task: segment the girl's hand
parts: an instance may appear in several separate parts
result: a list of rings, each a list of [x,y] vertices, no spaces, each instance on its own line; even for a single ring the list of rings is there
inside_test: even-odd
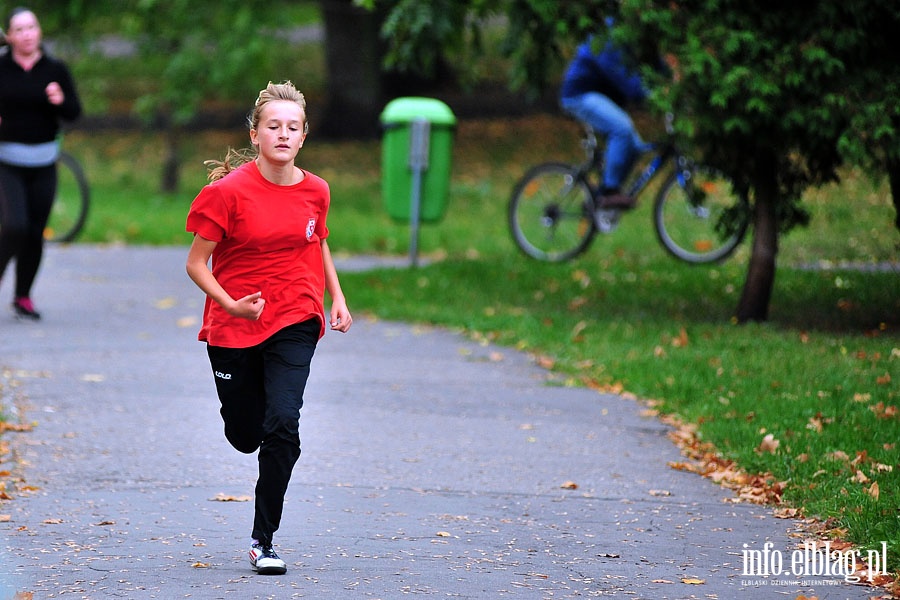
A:
[[[261,298],[262,292],[256,292],[256,293],[246,296],[237,300],[226,309],[229,314],[233,316],[255,321],[259,319],[263,311],[265,304],[265,300]]]
[[[332,306],[330,315],[331,319],[331,329],[339,332],[346,333],[352,324],[352,316],[344,303],[339,302],[335,302]]]

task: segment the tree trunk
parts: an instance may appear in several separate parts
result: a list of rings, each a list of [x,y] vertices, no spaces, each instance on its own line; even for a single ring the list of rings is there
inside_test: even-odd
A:
[[[776,257],[778,249],[778,225],[775,207],[780,199],[778,193],[774,167],[766,169],[760,169],[754,178],[753,245],[747,276],[735,316],[739,323],[750,321],[767,321],[776,270]]]
[[[180,128],[172,123],[167,123],[165,127],[166,152],[162,166],[161,189],[162,193],[172,193],[178,191],[180,179]]]
[[[325,44],[328,98],[324,112],[316,126],[317,132],[329,137],[374,137],[380,133],[379,116],[385,102],[381,62],[383,55],[382,44],[380,40],[380,19],[377,11],[369,11],[354,5],[352,0],[320,0],[325,30]]]
[[[899,231],[900,229],[900,161],[893,161],[889,160],[887,165],[890,189],[895,210],[895,225]]]

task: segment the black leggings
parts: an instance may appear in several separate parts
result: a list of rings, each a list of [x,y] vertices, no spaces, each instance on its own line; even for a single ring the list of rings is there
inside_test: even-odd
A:
[[[293,468],[300,455],[299,421],[304,392],[320,331],[320,321],[315,318],[284,328],[259,345],[248,348],[229,348],[206,346],[216,383],[227,440],[240,452],[251,453],[258,449],[259,474],[255,492],[255,514],[252,537],[266,545],[271,543],[273,535],[280,525],[284,499]]]
[[[42,258],[44,242],[43,234],[49,218],[57,186],[57,172],[55,164],[42,167],[18,167],[0,163],[0,278],[11,259],[16,258],[15,297],[28,297],[37,274]]]

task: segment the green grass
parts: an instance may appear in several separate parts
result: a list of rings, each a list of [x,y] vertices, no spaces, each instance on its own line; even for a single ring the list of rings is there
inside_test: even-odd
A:
[[[843,184],[809,192],[806,202],[813,215],[811,226],[783,237],[769,323],[737,326],[731,320],[744,280],[749,243],[725,264],[695,268],[667,257],[654,238],[649,214],[651,195],[626,216],[616,234],[598,238],[583,257],[563,265],[538,264],[523,257],[511,243],[506,224],[506,201],[516,177],[536,161],[578,157],[577,127],[565,120],[538,115],[530,118],[459,123],[454,146],[452,183],[447,216],[441,223],[423,226],[419,245],[426,267],[341,274],[352,310],[386,319],[440,324],[474,337],[539,355],[563,384],[626,390],[697,426],[699,437],[750,473],[770,473],[777,481],[788,481],[784,501],[828,522],[841,537],[872,548],[887,540],[893,568],[900,553],[900,414],[900,276],[895,272],[803,267],[897,260],[899,239],[888,191],[855,172],[845,173]],[[191,134],[184,139],[182,192],[168,195],[155,193],[164,148],[156,135],[72,133],[66,146],[83,160],[93,183],[94,205],[83,241],[164,244],[188,244],[182,225],[190,202],[205,179],[202,159],[220,157],[228,145],[244,145],[245,132]],[[303,166],[325,177],[332,184],[331,247],[335,253],[407,254],[410,228],[387,218],[380,195],[380,142],[333,143],[317,140],[313,131],[299,159]],[[781,443],[775,453],[757,451],[766,433]]]

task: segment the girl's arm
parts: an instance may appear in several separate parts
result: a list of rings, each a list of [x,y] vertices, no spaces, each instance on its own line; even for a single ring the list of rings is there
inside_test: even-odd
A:
[[[209,268],[209,260],[217,243],[195,235],[188,254],[186,269],[189,276],[204,293],[224,308],[227,313],[233,316],[253,320],[259,320],[265,304],[265,300],[261,298],[261,292],[257,292],[237,300],[233,299],[221,286]]]
[[[343,294],[330,250],[327,244],[327,240],[322,239],[321,244],[325,278],[325,286],[332,300],[332,304],[330,313],[331,329],[346,333],[352,324],[352,319]]]

